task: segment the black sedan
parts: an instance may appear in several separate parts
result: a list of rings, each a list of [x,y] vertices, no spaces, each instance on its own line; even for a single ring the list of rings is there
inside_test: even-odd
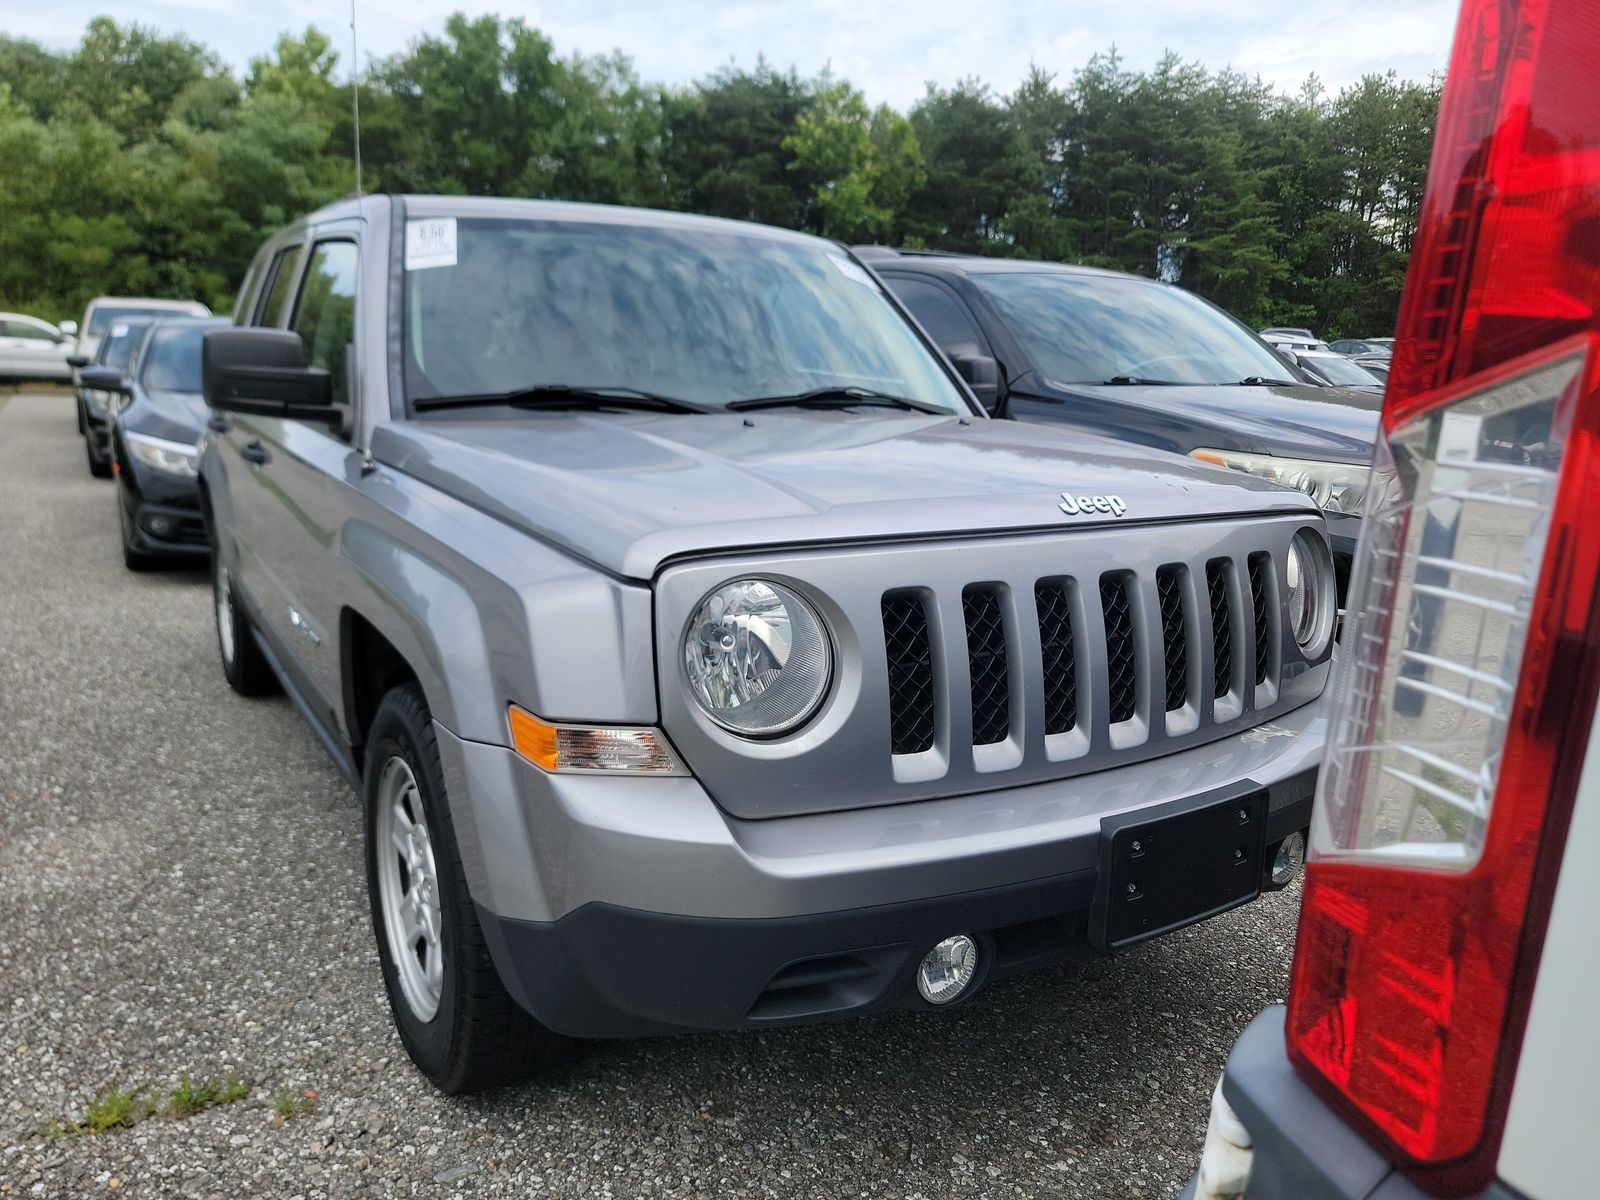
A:
[[[111,459],[117,480],[118,508],[125,564],[132,570],[144,570],[166,561],[207,556],[209,549],[207,532],[200,510],[197,485],[198,446],[210,416],[201,396],[201,345],[206,331],[228,325],[227,320],[187,318],[159,320],[148,330],[123,386],[128,400],[113,421],[110,442]]]
[[[1177,287],[1130,275],[1084,267],[865,247],[856,251],[931,335],[995,415],[1068,426],[1097,435],[1183,454],[1299,488],[1317,500],[1327,519],[1343,596],[1366,495],[1381,396],[1317,384],[1224,311]]]
[[[146,317],[115,322],[100,342],[92,360],[79,355],[69,356],[67,363],[80,371],[77,393],[77,412],[79,433],[84,437],[87,463],[90,474],[101,479],[112,475],[109,453],[110,424],[126,395],[121,387],[110,388],[94,387],[85,383],[85,367],[93,370],[88,379],[124,381],[140,340],[150,323]]]

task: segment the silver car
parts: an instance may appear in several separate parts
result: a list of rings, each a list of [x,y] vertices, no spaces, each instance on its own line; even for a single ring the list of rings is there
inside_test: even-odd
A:
[[[77,331],[77,325],[70,321],[55,325],[25,314],[0,312],[0,378],[59,381],[69,380],[73,374],[66,358],[73,353],[73,338]]]
[[[1305,494],[1151,449],[988,418],[954,368],[846,248],[798,233],[678,214],[518,200],[374,196],[335,204],[282,231],[260,251],[236,304],[236,327],[206,335],[202,385],[214,415],[198,469],[209,529],[222,671],[241,694],[284,686],[363,799],[370,903],[383,976],[404,1046],[434,1084],[456,1093],[518,1078],[560,1053],[564,1038],[747,1028],[966,1002],[995,979],[1050,962],[1117,949],[1245,903],[1294,874],[1323,742],[1336,593],[1322,514]]]

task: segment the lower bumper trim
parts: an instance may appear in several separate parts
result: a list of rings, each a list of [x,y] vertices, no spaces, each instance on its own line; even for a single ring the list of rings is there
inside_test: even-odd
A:
[[[989,981],[1043,965],[1092,956],[1089,931],[1100,871],[1091,868],[999,887],[904,902],[787,917],[731,918],[671,915],[591,901],[548,923],[502,917],[479,904],[478,915],[496,968],[512,996],[550,1029],[574,1037],[632,1036],[700,1030],[756,1028],[873,1013],[903,1003],[922,1007],[912,981],[918,962],[939,940],[962,932],[979,942],[979,975],[968,996]],[[1284,783],[1292,796],[1272,810],[1266,829],[1270,840],[1309,822],[1311,773]]]

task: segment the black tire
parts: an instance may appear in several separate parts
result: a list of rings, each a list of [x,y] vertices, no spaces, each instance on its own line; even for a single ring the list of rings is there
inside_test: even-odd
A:
[[[80,396],[75,403],[77,422],[77,430],[80,436],[86,436],[86,417],[84,404]]]
[[[449,811],[441,765],[429,710],[419,685],[410,682],[389,692],[380,704],[369,733],[362,783],[368,884],[372,919],[386,991],[401,1040],[416,1066],[444,1093],[456,1095],[522,1081],[570,1055],[574,1043],[548,1030],[509,996],[491,959],[466,883]],[[379,845],[379,802],[386,794],[382,780],[389,765],[396,757],[404,763],[416,785],[413,802],[420,801],[437,878],[442,977],[436,1011],[424,1021],[415,1010],[400,979],[380,891],[379,853],[395,854],[392,844]]]
[[[86,457],[90,474],[96,478],[108,478],[112,476],[112,470],[109,457],[101,458],[96,455],[91,439],[85,434],[84,441]]]
[[[278,680],[255,638],[252,622],[232,590],[227,566],[219,548],[213,545],[211,564],[213,603],[220,660],[224,677],[232,690],[244,696],[259,696],[273,694],[281,688]]]

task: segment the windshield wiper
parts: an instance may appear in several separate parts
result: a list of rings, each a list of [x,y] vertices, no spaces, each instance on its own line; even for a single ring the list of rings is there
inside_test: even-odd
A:
[[[945,416],[961,415],[947,409],[903,397],[855,386],[826,386],[799,393],[739,400],[728,403],[725,407],[734,411],[787,407],[825,407],[880,406]]]
[[[1178,381],[1150,378],[1128,375],[1117,375],[1101,381],[1102,385],[1116,386],[1133,385],[1158,386],[1179,386]]]
[[[587,386],[558,383],[532,385],[504,392],[423,398],[412,401],[417,412],[456,408],[497,406],[501,405],[525,408],[619,408],[686,413],[704,413],[710,411],[709,407],[629,387]]]
[[[1215,386],[1264,386],[1290,384],[1297,382],[1293,380],[1260,376],[1248,376],[1229,384],[1220,384]]]

